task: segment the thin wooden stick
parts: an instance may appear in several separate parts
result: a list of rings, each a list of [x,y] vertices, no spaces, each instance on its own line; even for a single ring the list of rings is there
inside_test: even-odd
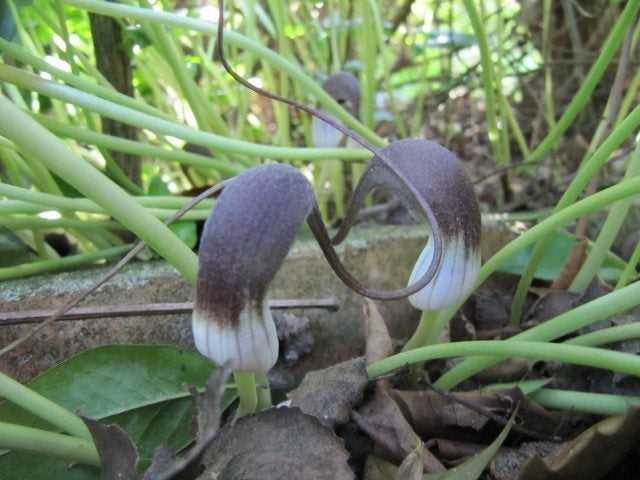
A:
[[[191,313],[193,308],[193,302],[177,302],[175,303],[155,303],[124,305],[106,305],[102,306],[73,308],[58,317],[58,321],[70,321],[104,318],[162,315],[171,315]],[[279,310],[302,309],[324,309],[334,312],[340,308],[336,299],[332,297],[318,299],[290,299],[272,300],[268,303],[271,309]],[[52,316],[55,312],[54,310],[25,310],[27,311],[0,312],[0,327],[5,326],[37,323]]]

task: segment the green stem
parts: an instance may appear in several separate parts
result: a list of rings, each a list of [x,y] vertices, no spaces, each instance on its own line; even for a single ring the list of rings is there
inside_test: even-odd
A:
[[[258,405],[258,398],[256,388],[256,375],[251,372],[234,371],[234,375],[235,383],[239,398],[239,407],[238,412],[240,416],[248,415],[256,412]]]
[[[164,224],[131,199],[128,194],[89,164],[76,155],[61,141],[4,97],[0,95],[0,118],[10,118],[11,121],[0,122],[0,134],[14,142],[21,150],[39,160],[48,168],[86,196],[101,206],[124,226],[144,240],[150,247],[163,257],[180,272],[189,283],[195,284],[197,276],[198,262],[196,255]]]
[[[88,429],[82,420],[77,416],[67,410],[0,372],[0,396],[8,401],[17,405],[63,431],[73,435],[78,438],[93,442],[92,437]],[[0,438],[4,437],[0,434]]]
[[[107,220],[96,220],[90,219],[84,220],[63,218],[50,220],[44,218],[29,216],[31,217],[12,217],[0,216],[0,225],[13,229],[36,229],[73,228],[81,230],[90,229],[90,230],[104,228],[116,229],[120,228],[119,223]]]
[[[327,110],[349,127],[377,146],[383,146],[385,141],[358,121],[345,110],[296,64],[264,46],[233,31],[227,31],[224,38],[228,43],[253,52],[257,57],[270,62],[288,74],[293,80],[297,82]],[[97,0],[63,0],[65,3],[104,15],[119,18],[129,18],[142,22],[170,25],[201,32],[210,35],[215,35],[217,31],[217,25],[193,18],[155,10],[134,7]]]
[[[70,138],[80,142],[86,143],[111,150],[162,160],[175,162],[196,167],[215,170],[224,175],[235,175],[244,170],[243,166],[219,159],[176,149],[169,149],[137,141],[122,138],[101,133],[77,127],[59,122],[49,117],[41,115],[33,115],[37,120],[55,135]]]
[[[498,164],[505,164],[504,159],[500,158],[501,154],[500,143],[500,133],[498,127],[496,112],[495,89],[493,66],[491,55],[483,22],[476,8],[473,0],[463,0],[464,5],[473,29],[476,36],[480,52],[480,57],[482,68],[481,72],[485,99],[486,113],[489,139]]]
[[[438,317],[437,312],[431,311],[423,311],[421,317],[419,324],[413,335],[403,348],[402,351],[406,351],[432,344],[437,342],[447,322],[441,319],[445,317]]]
[[[70,198],[33,191],[10,185],[0,182],[0,195],[4,195],[11,198],[50,207],[49,209],[59,208],[65,210],[79,210],[94,213],[105,213],[106,210],[92,200],[80,198]],[[128,197],[132,200],[139,206],[149,208],[178,209],[183,207],[192,200],[188,197],[168,196],[144,196],[140,197]],[[194,208],[197,210],[205,210],[209,211],[213,206],[213,200],[204,200]]]
[[[632,80],[630,81],[623,99],[621,102],[619,111],[616,119],[615,124],[619,123],[625,117],[632,106],[636,100],[637,93],[640,88],[640,69],[635,74]]]
[[[78,463],[96,466],[100,466],[100,459],[97,451],[91,440],[86,440],[65,435],[8,423],[0,422],[0,448],[12,450],[19,450],[54,457],[70,463]],[[36,457],[32,460],[37,462]]]
[[[555,122],[555,112],[553,90],[551,48],[550,41],[552,0],[543,0],[543,21],[542,36],[543,48],[544,70],[544,110],[546,119],[549,129],[553,129]]]
[[[575,119],[585,105],[591,98],[592,93],[613,59],[624,38],[626,32],[633,21],[640,7],[640,0],[629,0],[606,40],[596,61],[592,66],[578,91],[573,98],[561,117],[541,143],[535,149],[526,160],[531,161],[539,160],[547,154],[550,150],[556,146],[557,142],[564,133],[573,123]]]
[[[37,254],[41,259],[56,259],[60,257],[55,250],[52,252],[47,249],[48,244],[44,241],[44,236],[41,231],[34,230],[32,233]]]
[[[5,39],[0,38],[0,49],[13,58],[23,63],[31,66],[41,71],[49,73],[53,77],[59,79],[76,88],[121,105],[156,116],[170,120],[170,116],[160,110],[148,105],[140,100],[118,92],[112,88],[108,88],[98,85],[91,81],[58,68],[38,57],[29,53],[27,49],[15,43],[6,41]]]
[[[523,157],[529,157],[530,151],[527,144],[519,124],[514,114],[511,106],[504,95],[500,95],[500,101],[503,106],[503,109],[506,114],[509,126],[513,132],[516,141]]]
[[[256,375],[256,381],[258,385],[257,389],[258,401],[258,410],[264,410],[273,406],[269,382],[268,375],[264,373],[260,373]]]
[[[570,291],[575,292],[584,292],[597,274],[622,226],[632,205],[632,199],[627,199],[612,206],[606,219],[600,230],[597,238],[591,251],[577,274],[570,287]],[[640,174],[640,143],[638,143],[635,151],[630,158],[624,178],[628,179]]]
[[[625,414],[630,406],[636,406],[640,405],[640,397],[624,396],[618,395],[559,390],[555,389],[542,388],[529,395],[534,401],[545,407],[573,412],[580,412],[605,416],[620,415]]]
[[[26,202],[9,200],[3,200],[0,204],[0,215],[15,214],[37,214],[46,211],[54,210],[62,213],[70,211],[68,209],[58,208],[45,205],[41,205]],[[166,220],[176,213],[176,209],[146,208],[147,213],[161,220]],[[202,220],[207,218],[209,211],[205,209],[200,209],[196,208],[188,212],[181,216],[181,220]],[[94,213],[108,215],[107,211],[90,208],[88,213]],[[77,211],[86,212],[80,205]],[[84,200],[82,199],[73,199],[76,200]]]
[[[640,302],[640,283],[637,282],[628,286],[610,293],[553,318],[533,328],[509,338],[506,342],[516,341],[551,341],[561,337],[593,323],[623,312],[635,307]],[[450,389],[477,373],[499,362],[496,358],[472,358],[464,361],[445,373],[436,383],[439,388]]]
[[[367,370],[370,378],[374,379],[410,364],[418,363],[436,359],[463,356],[497,356],[502,359],[513,357],[525,358],[535,360],[556,361],[604,369],[636,376],[640,376],[640,357],[631,354],[590,347],[542,342],[524,341],[465,341],[433,345],[393,355],[370,365]]]
[[[155,47],[158,48],[166,62],[168,63],[176,79],[179,87],[188,103],[193,113],[200,130],[209,131],[216,131],[223,134],[228,134],[228,129],[219,115],[213,115],[214,110],[207,100],[201,89],[199,89],[186,67],[186,64],[182,54],[172,37],[163,25],[152,24],[148,26],[147,32],[151,35]]]
[[[127,244],[106,249],[74,255],[54,259],[32,262],[14,266],[0,268],[0,281],[25,277],[40,274],[64,270],[93,263],[99,260],[104,260],[123,255],[127,253],[133,245]]]
[[[638,242],[629,260],[625,266],[621,275],[615,288],[618,289],[625,287],[637,274],[637,266],[640,261],[640,242]]]
[[[551,216],[505,246],[498,252],[481,268],[476,286],[481,285],[495,270],[512,256],[529,245],[538,241],[559,227],[567,224],[579,217],[593,212],[627,196],[637,195],[640,188],[640,182],[638,177],[621,183],[590,196]],[[460,366],[453,368],[462,380],[453,380],[454,385],[484,368],[482,367],[474,372],[470,373],[473,369],[467,364],[464,371],[459,370]],[[458,304],[441,312],[440,315],[447,320],[452,317],[466,299]]]
[[[600,145],[591,156],[587,157],[575,177],[554,208],[555,213],[573,204],[587,185],[595,173],[601,168],[611,155],[624,141],[630,137],[640,124],[640,106],[637,106],[614,130]],[[549,241],[549,237],[543,238],[536,245],[532,253],[526,268],[520,278],[512,303],[511,322],[515,325],[519,324],[527,292],[542,257]]]
[[[594,332],[582,335],[579,336],[566,341],[563,343],[569,344],[587,346],[597,346],[619,342],[640,337],[640,324],[636,323],[627,324],[601,329]]]
[[[306,160],[330,158],[346,158],[362,160],[372,157],[369,151],[361,149],[340,149],[279,147],[259,144],[228,138],[211,133],[201,131],[184,125],[159,118],[121,106],[75,89],[46,80],[15,68],[0,64],[0,80],[16,84],[20,86],[76,105],[96,112],[102,115],[136,127],[145,128],[163,134],[173,136],[214,149],[246,156],[269,157],[285,160]]]

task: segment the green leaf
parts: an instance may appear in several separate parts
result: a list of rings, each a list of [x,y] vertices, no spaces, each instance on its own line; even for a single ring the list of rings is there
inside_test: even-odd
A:
[[[553,280],[559,276],[566,260],[576,242],[575,236],[563,231],[558,231],[553,233],[545,251],[542,259],[535,274],[535,278],[545,280]],[[511,257],[497,269],[498,271],[520,275],[528,264],[534,246],[528,248],[520,251]],[[615,283],[625,265],[623,261],[613,254],[611,252],[605,259],[599,272],[599,276],[602,280]],[[587,251],[591,251],[591,245],[589,245]]]
[[[62,406],[87,417],[99,419],[129,411],[136,408],[178,398],[189,396],[188,385],[203,386],[214,367],[209,360],[194,352],[171,346],[139,345],[111,345],[85,351],[50,369],[29,383],[30,388]],[[21,408],[5,403],[0,406],[0,420],[38,428],[48,428],[46,424]]]
[[[192,398],[183,398],[142,408],[105,419],[102,423],[114,423],[120,426],[127,432],[138,449],[139,459],[139,468],[143,470],[150,465],[155,449],[162,444],[170,448],[175,452],[185,448],[194,438],[194,425],[192,420],[194,411]]]
[[[189,248],[193,249],[197,242],[197,227],[196,222],[192,221],[179,221],[170,225],[169,227]]]
[[[430,474],[423,476],[424,480],[474,480],[478,479],[489,463],[494,457],[505,440],[512,427],[517,412],[514,412],[509,421],[497,438],[485,449],[460,465],[440,474]]]
[[[170,195],[171,193],[167,185],[162,179],[160,175],[155,175],[150,179],[147,191],[148,195],[153,196],[157,196]]]
[[[130,345],[100,347],[83,352],[42,374],[30,383],[29,387],[70,410],[107,423],[116,423],[129,433],[139,449],[142,469],[148,465],[156,447],[163,443],[177,451],[192,442],[192,403],[188,389],[189,384],[202,388],[215,366],[197,353],[170,346]],[[3,480],[49,480],[59,478],[74,480],[99,479],[98,469],[75,465],[70,471],[60,460],[40,458],[34,463],[32,453],[12,452],[0,458],[0,470]],[[5,402],[0,407],[0,420],[39,428],[52,429],[49,425],[19,407]],[[235,391],[227,390],[222,406],[227,407],[235,400]]]

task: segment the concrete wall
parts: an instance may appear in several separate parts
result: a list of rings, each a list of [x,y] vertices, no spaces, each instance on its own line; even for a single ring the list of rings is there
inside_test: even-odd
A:
[[[330,269],[314,240],[299,240],[295,245],[272,285],[271,298],[318,298],[334,296],[340,305],[340,310],[334,313],[316,310],[293,311],[296,315],[307,316],[314,341],[312,351],[295,363],[274,370],[275,381],[283,386],[298,380],[304,371],[329,365],[360,354],[363,349],[362,307],[364,299],[345,287]],[[105,344],[139,343],[172,344],[192,348],[190,315],[182,315],[118,318],[58,322],[0,359],[0,369],[21,381],[25,381],[52,365],[82,350]],[[367,285],[390,289],[404,286],[415,260],[425,241],[425,227],[381,227],[354,230],[339,252],[348,269]],[[193,289],[182,280],[173,268],[160,261],[134,263],[128,266],[105,286],[84,301],[80,306],[130,304],[153,302],[181,302],[193,299]],[[104,267],[0,283],[0,311],[11,311],[54,308],[87,289],[103,275]],[[418,320],[418,313],[405,301],[381,302],[380,307],[394,338],[409,336]],[[29,330],[33,325],[0,327],[0,345],[6,345]]]

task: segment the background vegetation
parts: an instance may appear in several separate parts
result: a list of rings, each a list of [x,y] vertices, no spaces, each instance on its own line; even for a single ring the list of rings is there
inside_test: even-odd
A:
[[[229,55],[237,71],[270,90],[325,108],[378,146],[393,138],[424,137],[439,141],[461,155],[471,176],[479,179],[497,167],[529,162],[533,165],[493,177],[477,187],[485,211],[506,213],[527,210],[534,218],[555,204],[580,164],[626,116],[637,100],[637,29],[633,31],[631,13],[621,20],[622,5],[594,1],[579,7],[572,2],[519,2],[511,1],[453,2],[405,1],[386,2],[337,0],[324,2],[247,1],[229,5]],[[339,219],[352,186],[369,154],[349,149],[314,151],[309,117],[240,89],[213,59],[212,23],[218,8],[208,2],[125,2],[116,6],[94,1],[8,1],[3,4],[0,77],[6,97],[130,194],[154,216],[164,219],[183,202],[175,194],[189,195],[260,161],[287,161],[301,168],[314,184],[324,216],[329,222]],[[53,169],[5,138],[0,147],[0,195],[7,197],[0,208],[0,224],[3,228],[0,278],[11,278],[119,256],[129,240],[116,216],[114,221]],[[326,76],[339,71],[353,72],[361,83],[359,122],[324,95],[320,87]],[[614,181],[631,146],[624,142],[607,173],[591,191]],[[182,222],[171,228],[192,248],[196,241],[195,223]],[[187,215],[187,219],[203,219],[211,204],[207,201]],[[618,84],[613,84],[617,61],[624,54],[624,71]],[[629,38],[625,54],[619,50],[626,31]]]

